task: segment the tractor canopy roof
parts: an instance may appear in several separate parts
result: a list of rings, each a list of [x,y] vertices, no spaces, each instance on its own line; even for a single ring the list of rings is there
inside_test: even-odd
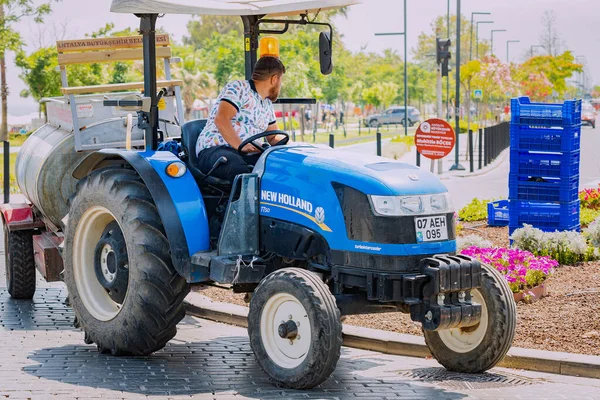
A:
[[[112,0],[111,12],[122,13],[151,14],[185,14],[208,15],[235,16],[264,15],[293,15],[327,9],[334,9],[360,3],[360,0]]]

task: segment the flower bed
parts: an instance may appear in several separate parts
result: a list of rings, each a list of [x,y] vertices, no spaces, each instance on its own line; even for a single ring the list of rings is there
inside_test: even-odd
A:
[[[461,254],[479,259],[483,263],[491,265],[504,275],[513,293],[518,293],[525,292],[525,297],[531,296],[528,292],[544,283],[548,276],[552,274],[554,268],[558,266],[558,262],[548,257],[537,257],[530,252],[513,248],[509,249],[505,248],[481,248],[473,246],[462,250]]]

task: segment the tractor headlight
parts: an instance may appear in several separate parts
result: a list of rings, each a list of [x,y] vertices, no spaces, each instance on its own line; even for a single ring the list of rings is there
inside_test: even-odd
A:
[[[454,208],[448,193],[441,193],[441,194],[414,196],[369,196],[374,213],[381,216],[404,216],[443,213],[453,212]]]

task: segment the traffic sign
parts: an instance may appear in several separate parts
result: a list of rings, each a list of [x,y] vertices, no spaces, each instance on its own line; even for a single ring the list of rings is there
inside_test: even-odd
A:
[[[475,89],[474,92],[474,97],[477,99],[481,99],[483,96],[483,91],[480,89]]]
[[[419,153],[423,156],[432,160],[440,159],[448,155],[454,147],[455,143],[455,132],[449,123],[441,119],[430,119],[420,124],[415,135],[415,144]]]

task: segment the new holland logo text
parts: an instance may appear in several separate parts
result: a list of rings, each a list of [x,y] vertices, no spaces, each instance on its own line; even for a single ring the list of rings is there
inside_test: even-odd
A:
[[[284,205],[302,210],[312,215],[313,208],[313,204],[306,200],[287,194],[271,191],[261,190],[261,200],[264,201],[281,204]]]

